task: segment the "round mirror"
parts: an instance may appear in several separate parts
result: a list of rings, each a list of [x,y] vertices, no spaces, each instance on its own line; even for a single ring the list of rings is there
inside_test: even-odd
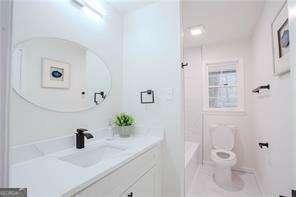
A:
[[[110,73],[106,65],[97,55],[87,48],[76,43],[70,41],[54,38],[35,38],[17,44],[13,51],[12,64],[12,86],[18,94],[31,103],[46,109],[62,112],[71,112],[89,109],[103,102],[107,97],[111,87],[111,78]]]

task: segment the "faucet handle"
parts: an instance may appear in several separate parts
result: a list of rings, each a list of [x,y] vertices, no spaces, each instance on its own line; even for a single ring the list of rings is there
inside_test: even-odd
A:
[[[87,129],[82,128],[78,128],[77,131],[77,133],[82,133],[88,131]]]

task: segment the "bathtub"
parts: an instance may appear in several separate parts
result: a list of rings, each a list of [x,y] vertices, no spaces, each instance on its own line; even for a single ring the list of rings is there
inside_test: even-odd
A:
[[[199,168],[202,159],[201,150],[200,144],[196,142],[185,141],[185,191],[188,191],[190,188],[190,186],[194,177],[194,176]]]

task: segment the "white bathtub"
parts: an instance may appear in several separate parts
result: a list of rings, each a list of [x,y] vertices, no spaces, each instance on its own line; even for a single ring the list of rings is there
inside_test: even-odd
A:
[[[200,144],[196,142],[185,141],[185,188],[187,192],[189,189],[195,174],[199,167],[201,163],[201,161],[202,157],[201,152],[202,154]]]

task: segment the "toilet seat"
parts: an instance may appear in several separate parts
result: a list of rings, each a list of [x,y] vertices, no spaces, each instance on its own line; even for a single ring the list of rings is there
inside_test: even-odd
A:
[[[231,151],[226,150],[222,149],[215,149],[211,151],[211,159],[215,162],[220,165],[227,166],[234,166],[237,161],[235,153],[234,153]]]
[[[210,128],[212,151],[211,149],[210,157],[214,164],[214,169],[213,178],[215,183],[219,186],[223,188],[232,190],[233,186],[234,186],[234,182],[232,178],[232,173],[231,169],[237,163],[237,158],[234,152],[232,152],[233,148],[234,150],[235,140],[236,127],[232,125],[219,124],[217,125],[212,125]]]

